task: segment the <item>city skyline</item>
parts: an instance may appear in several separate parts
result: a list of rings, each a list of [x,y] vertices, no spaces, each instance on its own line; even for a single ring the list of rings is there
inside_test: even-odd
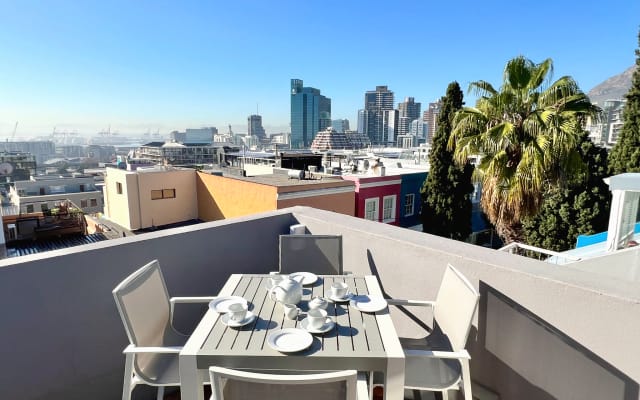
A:
[[[426,4],[416,1],[395,9],[373,2],[328,2],[313,4],[283,1],[276,4],[224,4],[192,1],[176,4],[113,2],[108,3],[60,1],[49,7],[30,0],[3,3],[4,22],[0,30],[4,61],[0,66],[0,140],[11,136],[17,121],[16,138],[50,134],[54,128],[88,134],[110,129],[124,135],[158,131],[165,135],[174,130],[214,126],[224,133],[230,123],[235,133],[247,130],[247,117],[255,112],[257,103],[267,134],[289,131],[289,79],[300,78],[332,99],[331,119],[347,119],[355,127],[358,110],[364,107],[364,92],[383,84],[396,94],[394,107],[407,96],[425,105],[440,99],[450,81],[459,81],[469,105],[473,103],[466,90],[470,81],[485,80],[499,86],[503,64],[520,53],[538,63],[547,58],[554,59],[555,76],[572,75],[584,91],[634,64],[640,3],[616,0],[605,7],[573,1],[560,3],[540,1],[534,9],[524,4],[496,2],[482,6],[469,2]],[[394,57],[376,57],[382,52],[392,52]],[[374,21],[386,20],[384,30]]]

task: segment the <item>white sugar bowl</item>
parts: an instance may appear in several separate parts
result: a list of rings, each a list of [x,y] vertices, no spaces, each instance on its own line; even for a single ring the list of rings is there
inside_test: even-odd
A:
[[[325,298],[321,297],[315,297],[309,301],[308,304],[309,309],[326,309],[328,305],[328,301]]]

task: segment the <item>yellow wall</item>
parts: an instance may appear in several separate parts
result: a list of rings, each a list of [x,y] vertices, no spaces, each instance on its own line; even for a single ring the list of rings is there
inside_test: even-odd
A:
[[[131,172],[108,167],[105,179],[105,212],[110,220],[130,230],[134,230],[191,220],[198,218],[197,207],[195,170],[188,169],[180,170],[163,170],[139,172]],[[151,200],[151,190],[160,190],[162,189],[175,189],[175,198]],[[117,194],[117,182],[122,184],[122,194]]]
[[[145,228],[198,219],[196,184],[196,171],[192,169],[179,169],[175,170],[149,171],[137,173],[140,198],[140,227]],[[151,190],[175,189],[175,198],[170,198],[151,200]]]
[[[104,211],[107,217],[114,222],[128,229],[136,229],[131,226],[139,223],[139,214],[138,189],[137,180],[134,175],[127,171],[114,168],[106,168],[104,192]],[[122,194],[117,194],[117,183],[122,184]]]
[[[212,175],[200,172],[197,175],[197,197],[199,218],[205,221],[211,221],[240,216],[277,209],[276,198],[277,192],[275,187],[236,179]]]

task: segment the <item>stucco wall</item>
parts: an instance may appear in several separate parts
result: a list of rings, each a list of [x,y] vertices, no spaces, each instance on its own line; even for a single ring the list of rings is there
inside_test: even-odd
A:
[[[107,217],[118,224],[131,230],[139,228],[139,224],[140,206],[138,198],[138,184],[137,180],[133,174],[127,173],[127,171],[113,168],[107,168],[105,179],[105,184],[103,189],[105,206],[104,211]],[[119,182],[122,186],[122,193],[118,195],[117,186]]]
[[[37,400],[45,398],[51,400],[108,400],[121,398],[125,357],[122,353],[128,341],[111,292],[116,285],[132,272],[153,259],[158,259],[171,296],[211,296],[217,294],[231,273],[265,273],[278,268],[278,234],[289,233],[289,225],[296,223],[288,212],[246,218],[215,222],[151,233],[16,258],[0,260],[0,303],[3,307],[0,335],[0,398],[5,399]],[[188,333],[207,306],[195,305],[177,309],[177,326]],[[135,399],[155,399],[155,393],[141,385],[134,391]]]
[[[469,340],[473,379],[500,394],[502,399],[547,399],[594,398],[639,399],[638,384],[640,380],[640,348],[636,345],[640,332],[640,293],[635,284],[571,269],[409,230],[358,219],[345,221],[340,215],[295,207],[294,216],[314,234],[343,234],[344,268],[358,274],[370,273],[371,264],[377,268],[387,293],[396,298],[435,299],[442,274],[447,263],[454,265],[480,289],[483,297]],[[392,310],[395,326],[404,337],[423,337],[425,333],[401,313]],[[428,318],[429,314],[417,313],[420,318]]]
[[[191,220],[198,218],[195,171],[190,169],[175,169],[139,172],[130,172],[118,169],[108,168],[105,180],[105,212],[109,219],[130,230],[134,230]],[[151,199],[151,190],[175,189],[175,198]],[[122,194],[117,194],[117,183],[122,183]]]
[[[196,183],[196,172],[192,169],[179,169],[164,171],[146,171],[135,174],[138,178],[140,209],[140,228],[145,228],[192,220],[198,218]],[[164,189],[175,189],[175,197],[152,200],[151,194],[152,190],[161,190]]]
[[[355,193],[353,191],[346,193],[341,193],[325,195],[320,195],[308,197],[301,197],[293,199],[282,200],[278,200],[277,205],[278,209],[295,206],[307,206],[334,212],[351,216],[354,216],[355,208]]]
[[[372,266],[378,270],[386,292],[396,298],[435,299],[445,264],[452,263],[480,289],[482,300],[469,340],[473,379],[498,393],[502,399],[639,399],[640,351],[636,343],[640,334],[640,295],[636,284],[545,263],[400,228],[305,207],[296,207],[249,217],[207,223],[0,261],[0,303],[4,305],[0,344],[0,383],[2,398],[70,400],[90,398],[98,400],[120,398],[124,357],[121,352],[128,343],[110,291],[133,270],[154,258],[159,259],[171,296],[211,295],[217,293],[231,273],[264,273],[276,269],[278,258],[278,234],[287,233],[292,223],[304,223],[311,233],[343,235],[344,268],[356,274],[370,274]],[[404,337],[425,334],[403,315],[392,308],[393,324]],[[178,327],[188,328],[200,312],[189,308],[178,318]]]
[[[197,172],[197,197],[199,218],[205,221],[213,221],[277,209],[277,195],[275,187],[224,177]]]

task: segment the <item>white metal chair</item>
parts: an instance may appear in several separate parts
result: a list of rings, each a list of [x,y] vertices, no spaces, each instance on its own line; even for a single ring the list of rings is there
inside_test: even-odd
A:
[[[400,338],[405,354],[405,388],[419,390],[438,391],[442,392],[443,398],[447,399],[447,390],[458,389],[461,383],[465,400],[472,400],[471,384],[469,366],[470,355],[465,349],[466,342],[471,326],[473,317],[478,305],[479,295],[475,289],[465,277],[451,265],[447,266],[435,301],[420,301],[391,299],[387,301],[390,305],[413,306],[428,306],[433,307],[433,330],[427,337],[420,339],[412,339]]]
[[[213,366],[209,369],[212,391],[212,400],[240,400],[256,398],[268,400],[313,400],[317,399],[348,400],[366,400],[369,395],[364,374],[359,374],[354,370],[349,370],[297,375],[288,375],[250,372]]]
[[[286,274],[301,271],[310,272],[321,275],[343,275],[343,260],[342,235],[329,235],[295,234],[293,235],[280,235],[279,240],[279,273]]]
[[[189,336],[180,333],[174,329],[172,323],[175,303],[201,303],[211,301],[215,297],[179,297],[169,298],[166,286],[158,261],[154,260],[133,273],[120,283],[112,292],[130,343],[123,352],[126,356],[122,400],[129,400],[136,385],[142,383],[158,387],[157,399],[163,399],[165,386],[179,386],[178,354]]]

